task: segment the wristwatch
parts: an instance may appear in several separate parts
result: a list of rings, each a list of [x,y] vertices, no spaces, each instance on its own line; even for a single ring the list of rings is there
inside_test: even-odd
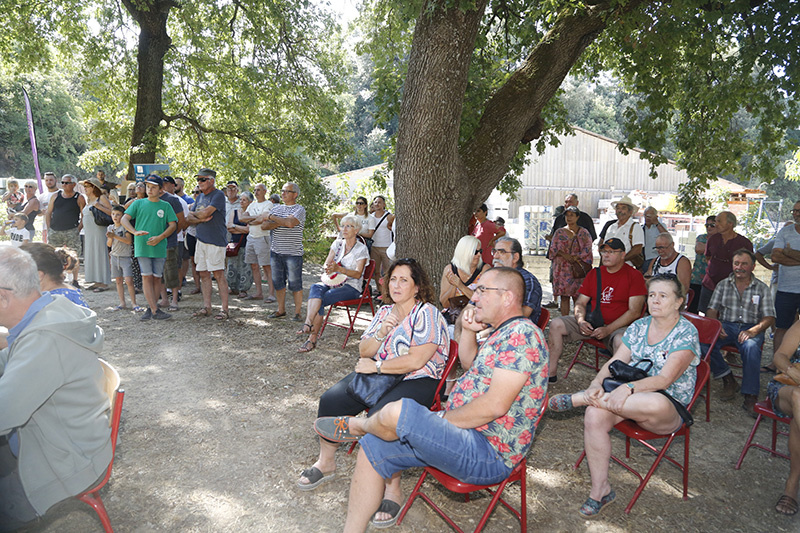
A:
[[[630,389],[632,394],[635,393],[635,385],[633,382],[630,382],[626,383],[626,384],[629,389]]]
[[[381,374],[381,367],[383,363],[383,361],[379,359],[375,361],[376,370],[377,374]]]

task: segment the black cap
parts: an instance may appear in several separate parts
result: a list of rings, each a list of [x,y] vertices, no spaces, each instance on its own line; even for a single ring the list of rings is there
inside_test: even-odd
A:
[[[603,243],[600,247],[601,251],[603,247],[608,247],[615,250],[620,250],[624,251],[625,247],[624,243],[618,238],[610,238]]]
[[[156,175],[151,175],[146,178],[145,182],[157,185],[160,187],[163,187],[163,182],[162,178]]]
[[[236,181],[232,180],[227,182],[226,186],[234,185],[234,186],[238,187],[238,183]]]
[[[161,180],[165,183],[170,183],[174,185],[177,185],[173,177],[169,176],[164,176]]]

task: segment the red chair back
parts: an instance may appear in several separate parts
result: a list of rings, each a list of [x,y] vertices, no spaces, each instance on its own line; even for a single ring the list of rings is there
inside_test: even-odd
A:
[[[448,376],[458,361],[458,344],[455,340],[450,340],[449,349],[449,356],[441,378],[435,392],[433,403],[431,409],[433,411],[438,411],[443,409],[441,398],[441,394],[445,387]]]
[[[550,311],[546,308],[542,307],[541,310],[538,321],[537,320],[537,325],[539,329],[544,330],[550,320]]]
[[[711,345],[701,359],[707,360],[710,356],[711,348],[716,343],[721,332],[721,324],[718,320],[701,316],[685,311],[680,313],[694,325],[698,332],[699,336],[699,343]]]

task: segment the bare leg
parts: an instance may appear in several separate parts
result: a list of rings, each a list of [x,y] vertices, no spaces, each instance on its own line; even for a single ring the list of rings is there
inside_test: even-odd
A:
[[[359,449],[357,461],[351,484],[348,503],[348,510],[343,533],[362,533],[366,530],[372,516],[378,508],[383,497],[385,485],[384,479],[374,470],[363,449]]]
[[[225,270],[218,270],[213,272],[213,274],[216,280],[218,285],[218,289],[221,297],[222,303],[222,312],[228,312],[229,288],[226,279],[225,274]],[[210,305],[210,291],[211,287],[209,282],[209,307]],[[204,300],[205,298],[205,290],[204,291]],[[205,289],[205,283],[203,288]]]
[[[389,479],[385,481],[385,486],[383,499],[387,499],[402,505],[405,499],[402,490],[400,482],[401,476],[401,472],[398,472]],[[375,519],[381,521],[390,520],[392,516],[388,513],[383,512],[375,514]]]
[[[556,318],[550,321],[550,329],[548,339],[548,345],[550,349],[549,374],[551,378],[558,375],[558,362],[563,350],[563,338],[567,333],[565,326],[560,318]]]
[[[276,290],[276,297],[278,305],[277,313],[281,314],[285,313],[286,288],[282,288],[284,289]]]
[[[790,425],[789,440],[790,464],[790,470],[785,484],[784,495],[788,496],[798,501],[798,491],[800,488],[800,417],[795,416]],[[800,387],[786,387],[780,388],[778,399],[778,406],[781,411],[790,414],[795,414],[800,413]],[[782,507],[785,512],[789,510],[785,507]],[[779,508],[775,508],[780,512]]]
[[[163,278],[159,278],[160,292],[160,300],[159,304],[163,307],[169,306],[169,297],[166,288]]]
[[[560,295],[560,310],[561,316],[568,316],[570,313],[570,297],[566,295]]]
[[[321,307],[322,302],[320,298],[313,298],[308,300],[307,305],[307,312],[305,322],[305,324],[309,324],[313,325],[318,317],[318,313]],[[321,325],[321,319],[320,322]]]
[[[254,263],[250,265],[253,277],[254,284],[257,292],[253,296],[253,298],[263,298],[263,290],[262,286],[261,273],[259,269],[258,263]]]
[[[121,308],[126,306],[124,291],[123,282],[123,277],[117,277],[115,281],[119,300]]]
[[[211,293],[212,289],[211,282],[211,273],[208,271],[198,271],[197,273],[199,276],[201,287],[202,294],[203,298],[203,307],[208,310],[212,309],[211,308]]]
[[[302,310],[303,291],[294,291],[293,294],[295,310],[295,314],[300,314]]]
[[[271,265],[267,265],[262,267],[263,271],[268,283],[268,295],[274,298],[275,294],[275,290],[272,279],[271,270]]]
[[[584,447],[590,472],[591,482],[590,498],[599,501],[612,490],[608,479],[608,471],[611,454],[611,441],[609,433],[612,427],[619,422],[622,418],[604,409],[588,406],[584,416]]]
[[[145,298],[152,313],[155,314],[157,310],[157,301],[158,295],[157,293],[159,280],[150,275],[142,275],[142,285]]]
[[[326,475],[335,471],[336,470],[335,453],[339,446],[339,443],[332,443],[320,438],[320,452],[317,461],[311,466],[318,468],[322,473]],[[309,480],[302,475],[300,478],[300,483],[308,484]]]
[[[128,291],[132,304],[133,308],[137,307],[136,299],[136,295],[134,283],[132,276],[128,276],[124,278],[126,286],[127,284]],[[122,300],[124,304],[124,296]]]

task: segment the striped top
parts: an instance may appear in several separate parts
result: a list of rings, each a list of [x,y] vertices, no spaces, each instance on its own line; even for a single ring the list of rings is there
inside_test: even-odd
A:
[[[300,221],[298,225],[292,228],[279,226],[271,230],[271,251],[283,255],[298,256],[302,256],[304,252],[302,239],[306,215],[306,212],[303,206],[296,204],[290,206],[281,204],[274,207],[270,214],[282,218],[293,217]]]

